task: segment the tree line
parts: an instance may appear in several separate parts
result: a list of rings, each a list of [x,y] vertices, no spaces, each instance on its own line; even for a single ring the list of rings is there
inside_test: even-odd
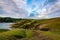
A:
[[[19,20],[21,20],[16,18],[4,17],[0,17],[0,23],[5,22],[15,22]]]

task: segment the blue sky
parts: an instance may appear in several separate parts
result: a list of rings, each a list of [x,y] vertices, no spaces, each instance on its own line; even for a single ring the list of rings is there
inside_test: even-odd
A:
[[[31,18],[35,19],[48,18],[56,17],[60,17],[60,0],[0,0],[0,16],[4,17],[8,17],[21,18]]]

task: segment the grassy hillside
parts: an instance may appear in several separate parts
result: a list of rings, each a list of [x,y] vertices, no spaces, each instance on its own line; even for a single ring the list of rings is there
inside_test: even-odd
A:
[[[31,30],[19,29],[15,29],[13,30],[12,30],[5,32],[0,33],[0,40],[17,40],[25,38],[29,38],[32,37],[33,33],[33,31]]]
[[[49,19],[42,22],[41,21],[41,25],[40,24],[41,28],[39,29],[43,29],[48,28],[50,30],[48,31],[55,32],[60,32],[60,18],[52,18],[54,19]],[[43,26],[44,24],[44,27],[41,26]]]
[[[60,25],[60,18],[53,18],[51,19],[44,19],[40,20],[28,19],[23,19],[19,21],[12,25],[12,28],[22,28],[26,29],[27,27],[27,29],[36,28],[34,27],[38,28],[38,27],[43,25],[47,26],[54,26],[52,25],[56,26],[60,26],[59,23]],[[45,25],[45,24],[46,24],[47,25]],[[42,27],[41,26],[41,28],[42,28]]]
[[[31,20],[27,19],[27,20],[20,20],[20,21],[18,21],[17,23],[14,24],[14,25],[12,25],[12,28],[23,28],[23,29],[31,29],[31,30],[36,30],[36,31],[39,30],[38,32],[35,32],[35,33],[39,33],[39,35],[41,34],[41,36],[38,36],[41,37],[42,39],[40,39],[40,40],[44,40],[45,39],[45,40],[60,40],[60,18],[51,18],[52,19],[32,20],[30,19]],[[36,37],[36,39],[35,38],[33,40],[39,40],[39,38]],[[36,34],[36,36],[38,35],[38,34]],[[40,32],[40,33],[39,32]],[[43,37],[42,36],[43,36]],[[46,38],[47,37],[47,38]],[[32,40],[32,39],[31,40]]]
[[[0,29],[0,33],[3,32],[9,31],[9,29]]]
[[[28,19],[23,19],[19,21],[17,21],[14,25],[13,23],[11,28],[13,29],[10,31],[9,31],[5,32],[7,31],[0,33],[0,40],[60,40],[60,18],[52,18],[50,19],[44,19],[40,20]]]

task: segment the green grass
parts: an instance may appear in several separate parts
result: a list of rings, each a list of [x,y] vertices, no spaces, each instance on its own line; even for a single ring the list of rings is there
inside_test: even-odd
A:
[[[19,29],[15,29],[13,30],[1,33],[0,34],[0,40],[15,40],[23,38],[28,38],[32,37],[33,33],[33,31],[31,30]]]
[[[60,33],[60,22],[51,22],[53,23],[49,23],[49,24],[45,26],[45,28],[49,28],[50,30],[49,31],[56,33]]]
[[[26,29],[27,28],[27,29],[37,29],[38,30],[37,27],[39,28],[39,26],[42,27],[42,28],[39,29],[40,30],[40,34],[39,35],[42,35],[40,37],[43,39],[40,39],[40,40],[43,40],[44,39],[44,40],[60,40],[60,18],[52,18],[52,19],[42,19],[42,20],[29,20],[29,19],[26,20],[26,19],[24,21],[19,21],[17,23],[13,24],[13,26],[12,26],[13,28],[18,28],[21,29],[21,28]],[[27,31],[26,35],[27,34],[27,37],[29,37],[30,36],[30,34],[32,35],[30,31]],[[39,38],[36,37],[37,38],[37,40],[39,40]],[[45,23],[46,25],[44,25]],[[48,28],[49,30],[47,30]],[[37,36],[38,34],[36,35]],[[43,29],[41,30],[41,29]],[[44,26],[43,25],[44,25]],[[43,26],[43,27],[42,26]],[[47,31],[46,30],[47,30]],[[34,39],[35,39],[35,38]]]
[[[33,30],[26,30],[26,38],[28,38],[32,37],[34,33]]]
[[[0,29],[0,32],[4,32],[9,31],[9,29]]]
[[[47,37],[46,40],[60,40],[60,34],[56,34],[52,32],[48,31],[40,31],[40,33],[43,37],[43,38]]]
[[[45,24],[47,24],[45,26],[40,29],[44,29],[48,28],[50,30],[47,31],[41,30],[40,33],[42,36],[46,36],[42,38],[49,37],[45,40],[60,40],[60,18],[53,18],[51,19],[45,20],[41,22],[41,26]]]
[[[11,27],[13,30],[10,31],[7,31],[0,33],[0,40],[18,40],[18,39],[22,39],[22,40],[60,40],[60,18],[52,18],[52,19],[32,20],[32,19],[24,19],[17,22],[14,24],[12,25],[12,27]],[[39,26],[42,28],[38,29],[39,28]],[[47,29],[49,29],[48,31]],[[39,30],[37,31],[37,30]],[[46,25],[45,25],[46,24]],[[44,26],[43,25],[44,25]],[[43,27],[42,27],[43,26]],[[37,29],[37,30],[36,29]],[[46,30],[47,30],[47,31]]]
[[[25,36],[25,30],[14,29],[16,30],[12,30],[7,32],[0,33],[0,40],[16,40],[18,38],[24,38]]]

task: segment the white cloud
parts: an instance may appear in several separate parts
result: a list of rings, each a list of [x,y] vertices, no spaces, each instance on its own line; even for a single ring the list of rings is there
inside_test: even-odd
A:
[[[30,18],[28,16],[31,14],[27,12],[29,12],[34,11],[38,13],[39,15],[34,14],[37,16],[31,17],[32,18],[48,18],[48,15],[60,10],[60,0],[56,0],[58,1],[54,3],[56,4],[53,4],[44,6],[44,4],[46,0],[45,0],[39,4],[38,3],[36,4],[37,3],[33,1],[33,4],[31,4],[37,6],[32,10],[27,10],[30,9],[25,7],[27,7],[26,0],[0,0],[0,7],[2,7],[2,11],[3,10],[7,13],[2,14],[4,15],[0,14],[0,16],[3,16],[11,17],[22,18]],[[41,5],[40,6],[40,4],[41,4]]]
[[[22,9],[26,8],[26,0],[13,0],[16,4],[18,8],[24,8]]]
[[[45,18],[49,18],[48,15],[51,14],[55,14],[57,12],[58,14],[57,10],[58,12],[60,9],[60,0],[56,0],[58,1],[53,4],[49,5],[45,7],[41,10],[38,10],[38,12],[40,12],[38,16],[36,17]],[[46,7],[47,7],[47,8],[46,9]]]
[[[0,15],[1,16],[7,17],[11,17],[18,18],[27,17],[28,10],[27,12],[26,7],[25,3],[26,4],[24,1],[26,0],[13,0],[15,1],[11,0],[0,0],[0,7],[2,7],[1,11],[2,10],[6,12],[7,13],[1,14]]]

